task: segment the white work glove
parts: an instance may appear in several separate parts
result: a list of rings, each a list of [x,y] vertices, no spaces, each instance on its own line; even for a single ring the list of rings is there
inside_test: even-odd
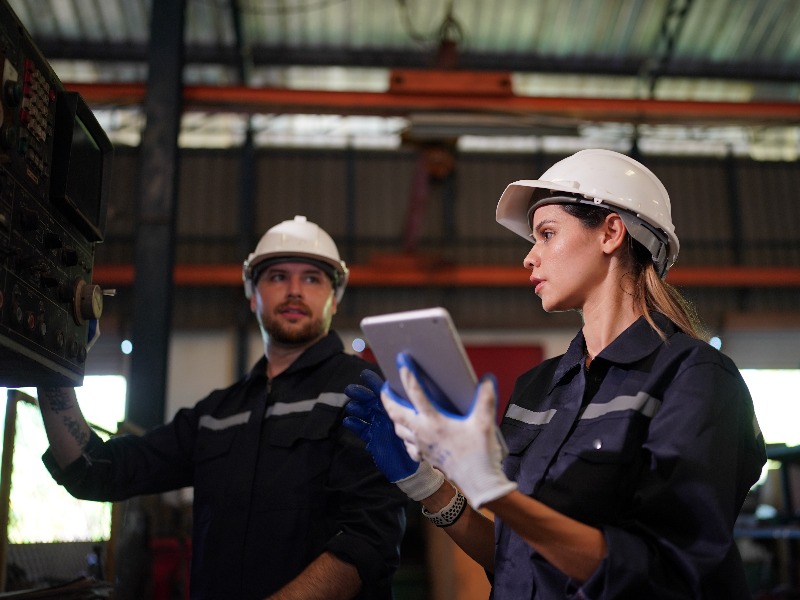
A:
[[[501,463],[508,451],[496,423],[497,388],[495,378],[490,375],[483,378],[476,389],[474,402],[468,414],[462,416],[443,412],[430,400],[438,393],[427,387],[419,373],[419,368],[407,354],[399,353],[397,361],[407,398],[413,406],[409,407],[408,402],[395,394],[388,385],[384,384],[381,395],[383,405],[394,424],[397,435],[403,440],[412,459],[426,461],[443,472],[448,479],[458,486],[469,501],[476,508],[505,495],[517,488],[517,484],[509,480],[502,470]]]

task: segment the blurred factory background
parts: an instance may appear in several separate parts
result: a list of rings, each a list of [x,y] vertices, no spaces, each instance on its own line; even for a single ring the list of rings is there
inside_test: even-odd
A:
[[[510,390],[514,373],[564,350],[580,324],[577,314],[545,314],[522,269],[526,243],[495,223],[494,208],[507,183],[534,178],[559,159],[582,148],[605,147],[639,158],[660,177],[669,191],[682,252],[668,279],[696,303],[710,340],[746,371],[769,443],[797,445],[794,419],[800,399],[800,6],[795,0],[107,0],[11,0],[7,1],[67,89],[81,94],[114,146],[104,237],[97,245],[91,281],[105,292],[100,338],[86,359],[83,391],[110,433],[121,420],[129,429],[150,428],[238,377],[261,353],[260,336],[243,295],[240,265],[264,231],[277,222],[303,213],[333,235],[353,275],[334,325],[348,343],[359,338],[358,321],[369,314],[432,306],[448,307],[478,369],[500,370],[501,385]],[[796,505],[800,479],[790,459],[772,463],[741,531],[742,549],[751,567],[754,593],[797,594],[800,570]],[[412,520],[397,598],[486,598],[486,580],[436,531]],[[161,560],[155,587],[181,598],[187,492],[138,504],[151,517],[152,554]],[[65,539],[39,539],[36,534],[10,533],[6,574],[21,573],[33,545],[78,539],[77,562],[85,568],[87,553],[112,569],[120,567],[108,537],[120,534],[108,506],[97,534],[64,533]],[[55,488],[38,459],[47,444],[37,437],[28,453],[43,485]]]

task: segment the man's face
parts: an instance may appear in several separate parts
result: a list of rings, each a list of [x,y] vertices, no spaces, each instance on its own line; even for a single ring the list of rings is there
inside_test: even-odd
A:
[[[269,342],[288,346],[304,346],[312,344],[328,333],[336,307],[333,285],[326,273],[316,266],[302,262],[285,262],[272,265],[263,270],[254,286],[254,293],[251,299],[251,309],[255,314],[263,333],[269,336]]]

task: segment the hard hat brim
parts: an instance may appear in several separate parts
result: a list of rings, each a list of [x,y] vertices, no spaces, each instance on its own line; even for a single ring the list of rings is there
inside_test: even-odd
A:
[[[535,190],[539,189],[565,193],[572,195],[578,193],[574,187],[567,185],[561,185],[550,181],[534,180],[519,180],[508,185],[501,196],[496,209],[496,221],[508,229],[531,242],[531,229],[528,220],[528,213]]]
[[[317,257],[312,258],[303,256],[291,255],[293,256],[276,256],[268,257],[260,261],[251,267],[251,277],[255,285],[263,271],[269,267],[278,264],[290,262],[297,262],[311,265],[323,271],[329,278],[333,284],[335,286],[341,278],[341,274],[332,264]]]
[[[277,253],[267,254],[256,257],[256,259],[248,263],[248,270],[251,277],[255,277],[255,275],[268,265],[280,262],[303,262],[317,265],[327,272],[334,274],[340,282],[345,276],[346,271],[340,262],[331,260],[326,260],[326,258],[317,254],[297,252],[288,252],[286,253]]]
[[[496,210],[496,219],[498,223],[529,241],[532,241],[532,214],[536,208],[550,204],[569,204],[573,203],[599,206],[616,213],[620,215],[630,235],[647,249],[651,255],[659,276],[663,278],[674,261],[667,256],[670,240],[667,233],[651,225],[635,213],[600,198],[593,200],[585,197],[569,185],[559,185],[549,181],[535,180],[520,180],[507,186],[501,197]],[[546,190],[546,192],[536,197],[536,190]],[[562,192],[567,195],[552,194],[553,192]]]

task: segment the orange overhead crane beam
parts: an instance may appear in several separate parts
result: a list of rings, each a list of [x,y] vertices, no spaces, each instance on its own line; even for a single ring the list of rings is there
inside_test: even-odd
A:
[[[740,102],[655,100],[620,98],[540,97],[514,95],[503,78],[495,74],[444,72],[434,72],[437,77],[433,80],[429,71],[414,75],[405,72],[402,86],[393,84],[387,92],[299,90],[279,88],[256,88],[237,86],[187,86],[183,88],[184,109],[232,112],[304,113],[313,112],[340,114],[406,115],[418,111],[467,111],[489,113],[548,115],[581,120],[641,123],[712,124],[777,124],[800,123],[800,102]],[[143,83],[96,84],[64,83],[67,89],[78,92],[91,105],[137,106],[144,103],[146,87]]]
[[[452,111],[492,113],[548,115],[591,121],[609,121],[639,123],[724,124],[775,124],[800,123],[800,102],[714,102],[605,98],[532,97],[513,95],[510,73],[428,70],[396,70],[391,72],[387,92],[296,90],[281,88],[254,88],[239,86],[187,86],[183,88],[184,109],[252,113],[258,112],[405,115],[418,111]],[[517,287],[530,285],[522,267],[487,265],[416,265],[400,259],[397,265],[385,262],[351,266],[350,284],[357,287],[440,286],[471,287]],[[668,282],[680,286],[711,287],[800,287],[800,268],[780,267],[676,267],[670,271]],[[146,91],[144,83],[98,84],[64,83],[67,89],[78,92],[91,105],[135,106],[143,104]],[[178,286],[241,285],[241,267],[237,265],[183,265],[175,267],[174,280]],[[134,284],[133,265],[95,265],[94,280],[104,286]]]
[[[374,264],[351,265],[349,285],[353,287],[525,287],[530,285],[526,271],[522,266],[492,265],[457,265],[415,268],[402,265],[394,269],[386,263]],[[682,287],[763,288],[795,288],[800,287],[800,268],[790,267],[687,267],[674,267],[670,270],[667,280],[670,284]],[[174,268],[174,283],[179,286],[242,286],[242,270],[240,265],[179,264]],[[104,265],[96,263],[93,274],[93,282],[103,287],[128,286],[134,284],[134,266],[129,264]]]

